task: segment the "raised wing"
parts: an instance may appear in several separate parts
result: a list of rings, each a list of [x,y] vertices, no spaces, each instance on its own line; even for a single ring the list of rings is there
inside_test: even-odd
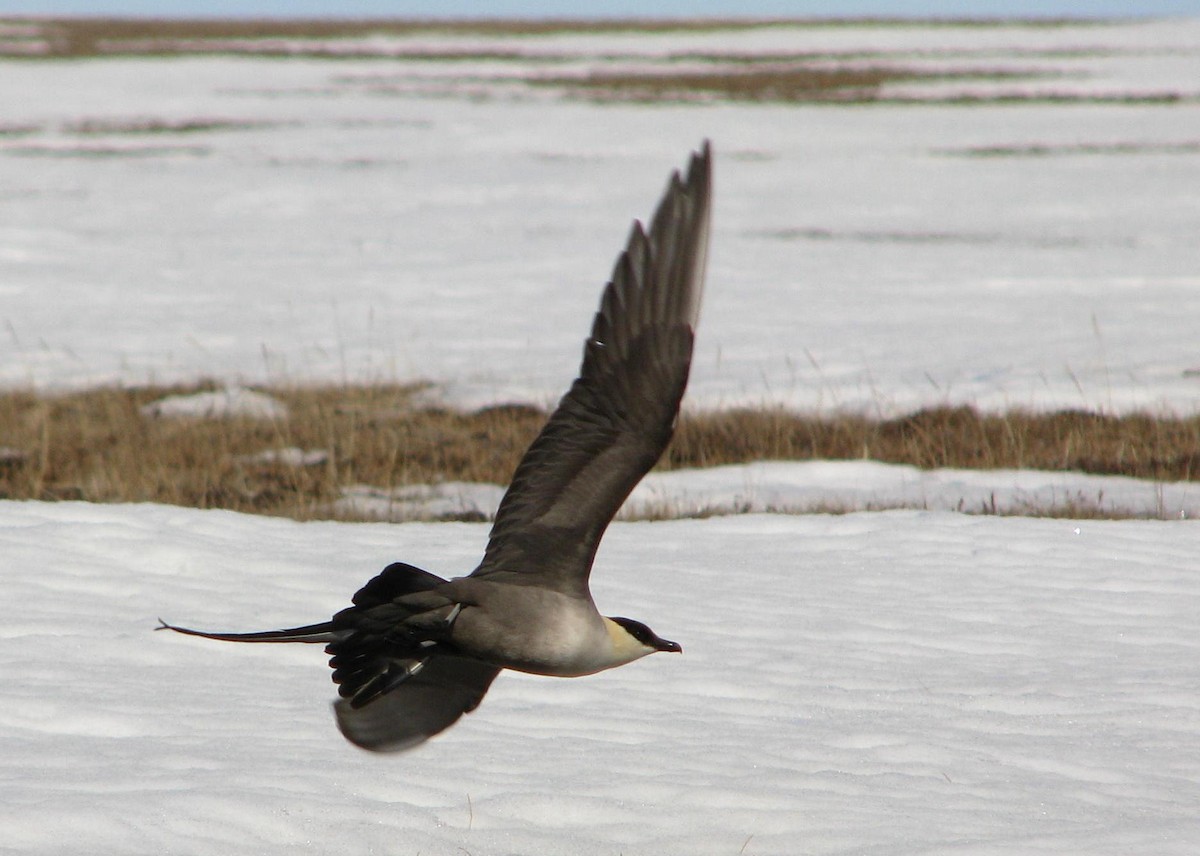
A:
[[[671,437],[689,371],[705,273],[710,219],[711,157],[708,142],[693,155],[685,178],[674,172],[647,232],[639,221],[634,224],[625,250],[619,256],[584,348],[581,372],[521,461],[497,513],[483,561],[472,576],[543,586],[581,597],[588,597],[587,582],[594,554],[605,529],[631,490],[660,457]]]

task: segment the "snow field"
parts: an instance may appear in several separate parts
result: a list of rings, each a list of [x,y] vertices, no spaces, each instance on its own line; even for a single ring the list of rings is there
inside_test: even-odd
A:
[[[0,786],[5,853],[45,853],[73,840],[92,852],[247,852],[527,853],[604,854],[1126,852],[1187,853],[1200,843],[1200,708],[1196,696],[1200,571],[1190,527],[1155,521],[1091,522],[991,518],[921,511],[798,517],[765,515],[613,526],[602,548],[592,586],[603,611],[641,618],[686,649],[588,679],[562,680],[503,674],[478,710],[416,752],[387,758],[360,752],[339,738],[326,705],[334,690],[316,646],[238,646],[152,633],[156,616],[211,629],[262,629],[321,620],[386,563],[400,557],[449,576],[468,571],[482,550],[487,527],[475,524],[311,524],[163,507],[0,502],[6,590],[17,609],[4,629]]]

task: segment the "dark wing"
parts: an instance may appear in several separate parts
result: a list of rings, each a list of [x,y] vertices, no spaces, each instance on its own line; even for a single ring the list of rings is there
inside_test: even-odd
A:
[[[435,656],[422,669],[399,685],[362,707],[354,707],[349,699],[339,699],[334,706],[339,728],[346,739],[365,749],[381,752],[397,752],[413,747],[452,725],[465,713],[477,707],[500,669],[474,660],[450,656]]]
[[[326,648],[341,699],[334,704],[339,728],[348,740],[371,751],[398,751],[409,748],[442,731],[478,705],[499,670],[493,666],[460,657],[450,641],[451,626],[457,613],[456,603],[439,590],[446,582],[437,576],[403,563],[393,563],[354,595],[353,606],[339,612],[328,625],[334,630]]]
[[[671,437],[689,371],[705,271],[710,217],[711,160],[708,142],[693,156],[685,179],[674,173],[647,232],[637,221],[605,290],[586,345],[580,374],[521,461],[499,509],[483,561],[473,575],[515,583],[535,584],[585,598],[592,559],[604,530],[632,489],[661,456]]]
[[[405,563],[393,563],[354,594],[352,606],[338,612],[329,623],[335,632],[326,647],[338,692],[353,708],[362,708],[407,682],[425,668],[435,657],[453,652],[448,649],[451,626],[458,610],[454,601],[437,590],[446,583],[442,578]]]

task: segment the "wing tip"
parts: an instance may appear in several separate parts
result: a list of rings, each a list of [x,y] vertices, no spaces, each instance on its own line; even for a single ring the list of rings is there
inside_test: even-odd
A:
[[[685,259],[684,276],[689,285],[676,296],[681,300],[680,312],[694,333],[697,328],[706,278],[711,226],[712,172],[713,157],[711,140],[705,137],[697,150],[692,150],[685,178],[677,170],[673,173],[666,192],[653,222],[659,223],[661,214],[671,211],[674,216],[663,219],[664,231],[681,230],[675,235],[682,238],[682,247]]]

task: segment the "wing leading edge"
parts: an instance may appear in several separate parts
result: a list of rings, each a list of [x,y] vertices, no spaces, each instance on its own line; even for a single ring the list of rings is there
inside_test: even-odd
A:
[[[473,575],[513,583],[538,585],[585,598],[591,563],[605,529],[632,489],[658,460],[670,440],[688,377],[706,269],[711,202],[711,156],[708,141],[693,155],[685,177],[674,172],[648,228],[635,221],[626,246],[618,258],[587,341],[579,375],[521,461],[498,511],[483,561]]]

